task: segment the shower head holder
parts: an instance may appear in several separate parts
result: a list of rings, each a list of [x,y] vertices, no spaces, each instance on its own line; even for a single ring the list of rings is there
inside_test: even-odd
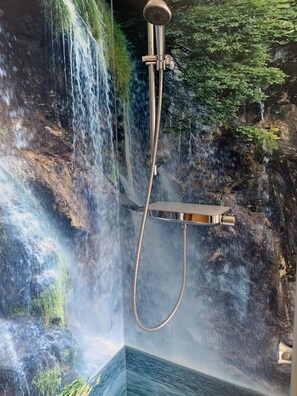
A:
[[[235,216],[231,214],[226,214],[231,208],[217,205],[206,205],[186,203],[181,203],[160,201],[155,203],[150,204],[148,210],[148,216],[155,219],[166,221],[176,222],[184,224],[201,225],[216,225],[220,224],[234,226],[235,224]]]
[[[171,55],[166,54],[163,61],[159,61],[157,55],[147,55],[142,57],[142,62],[143,62],[147,65],[155,65],[158,71],[161,67],[164,71],[165,70],[167,66],[169,69],[173,70],[175,64],[173,59]]]

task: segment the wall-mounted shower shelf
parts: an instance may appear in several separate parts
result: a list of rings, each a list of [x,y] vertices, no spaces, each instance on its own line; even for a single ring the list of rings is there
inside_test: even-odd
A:
[[[224,214],[231,208],[217,205],[205,205],[186,203],[181,203],[160,201],[149,205],[148,216],[155,219],[185,223],[189,224],[206,225],[224,224],[234,226],[235,222],[235,216]]]

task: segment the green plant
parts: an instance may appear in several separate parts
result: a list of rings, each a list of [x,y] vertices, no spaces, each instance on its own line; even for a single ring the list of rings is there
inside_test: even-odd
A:
[[[76,349],[75,349],[71,347],[65,347],[62,351],[62,362],[70,363],[75,361],[77,358],[77,353]]]
[[[41,370],[37,372],[32,381],[32,384],[35,390],[37,396],[56,396],[59,389],[61,385],[61,372],[59,366],[56,366],[50,369]]]
[[[278,147],[277,142],[279,139],[279,135],[278,137],[277,132],[279,132],[279,128],[271,128],[267,129],[256,126],[241,126],[237,128],[237,133],[241,136],[250,141],[254,141],[262,145],[265,149],[272,150],[277,148]]]
[[[65,294],[72,284],[71,276],[62,261],[62,256],[53,252],[53,265],[56,270],[55,275],[55,279],[52,284],[47,287],[28,303],[24,305],[19,305],[13,308],[13,315],[20,316],[29,314],[41,316],[46,327],[48,327],[54,323],[63,326],[65,325],[65,315],[64,311],[65,299]],[[65,353],[71,358],[72,351],[65,348]],[[0,249],[1,247],[1,225],[0,227]]]
[[[65,386],[59,396],[88,396],[92,390],[92,388],[83,378],[79,377],[73,381],[69,384]]]
[[[297,0],[272,0],[274,5],[271,11],[270,21],[273,25],[273,36],[275,41],[280,44],[287,44],[290,42],[297,41]]]
[[[265,101],[267,89],[274,84],[278,84],[284,81],[285,75],[282,71],[270,65],[269,55],[273,44],[285,32],[281,27],[285,17],[292,8],[284,9],[281,15],[277,12],[279,1],[273,0],[169,0],[174,5],[175,17],[168,28],[171,50],[182,73],[183,80],[194,92],[199,103],[205,109],[200,115],[201,121],[207,124],[230,124],[237,117],[243,105]]]

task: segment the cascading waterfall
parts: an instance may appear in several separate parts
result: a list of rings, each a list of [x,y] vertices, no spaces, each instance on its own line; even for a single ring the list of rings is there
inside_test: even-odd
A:
[[[0,135],[4,137],[12,131],[16,149],[26,146],[26,135],[28,135],[28,131],[22,125],[21,119],[27,112],[26,106],[19,104],[15,94],[15,82],[13,76],[17,71],[17,67],[8,55],[5,49],[13,46],[16,41],[16,37],[11,33],[6,31],[5,28],[0,25],[0,100],[4,105],[2,109],[2,120],[4,127],[2,126]],[[2,150],[7,153],[7,147],[2,146]]]
[[[120,260],[119,239],[118,194],[117,190],[118,174],[115,158],[114,103],[113,77],[106,59],[109,50],[107,40],[105,15],[98,13],[99,37],[95,40],[86,24],[80,15],[74,2],[66,0],[62,3],[67,13],[68,25],[57,33],[54,21],[47,20],[47,26],[50,37],[46,50],[50,51],[52,61],[45,64],[57,78],[54,85],[57,91],[48,94],[55,96],[60,88],[67,89],[58,105],[65,109],[64,119],[71,114],[67,121],[70,132],[62,132],[72,143],[69,167],[58,171],[62,180],[68,173],[72,179],[72,191],[68,191],[65,185],[65,192],[81,202],[87,213],[87,221],[75,231],[56,220],[52,203],[47,201],[47,190],[40,186],[34,163],[36,157],[47,164],[42,171],[47,178],[45,168],[50,162],[68,161],[68,154],[48,150],[43,158],[43,148],[48,144],[41,141],[41,150],[36,149],[36,133],[41,137],[45,131],[61,136],[61,125],[43,118],[33,100],[26,108],[26,99],[32,94],[28,86],[17,96],[18,68],[12,64],[17,55],[7,56],[7,48],[19,47],[18,39],[0,27],[1,45],[8,44],[5,54],[0,51],[0,98],[4,109],[0,133],[1,141],[0,178],[2,187],[0,195],[0,232],[1,248],[6,242],[6,231],[13,236],[7,245],[6,262],[5,277],[2,272],[0,312],[1,316],[2,344],[8,354],[11,372],[15,379],[5,377],[6,368],[0,369],[0,379],[5,385],[4,391],[27,396],[33,388],[42,386],[43,376],[54,375],[56,380],[51,394],[56,394],[61,384],[79,373],[91,378],[123,345],[122,273]],[[79,362],[75,357],[76,343],[79,347]],[[11,256],[10,243],[14,245],[15,252]],[[36,120],[42,120],[39,128],[34,125]],[[42,102],[40,111],[47,110]]]
[[[27,377],[29,368],[28,364],[27,349],[34,345],[35,351],[46,351],[49,346],[47,337],[44,333],[42,321],[30,319],[30,315],[34,316],[39,315],[43,317],[46,327],[53,322],[63,324],[64,318],[64,298],[63,294],[64,282],[64,277],[68,270],[71,256],[60,243],[59,232],[51,223],[46,213],[32,194],[31,190],[23,181],[24,162],[14,157],[1,157],[0,172],[1,192],[0,197],[1,219],[1,242],[3,250],[6,243],[14,243],[13,253],[15,257],[9,257],[8,253],[2,253],[4,260],[1,270],[2,281],[0,287],[1,291],[0,312],[6,319],[0,319],[1,343],[1,361],[6,362],[7,368],[1,365],[1,372],[11,372],[11,376],[3,386],[5,391],[13,385],[14,391],[21,395],[30,395]],[[37,336],[36,340],[20,336],[21,332]],[[6,230],[9,230],[9,234],[13,241],[6,241]],[[22,352],[20,352],[20,342],[22,346]]]
[[[6,303],[3,291],[3,287],[1,287],[2,294],[1,292],[0,313],[0,333],[1,331],[0,353],[1,361],[6,363],[4,368],[14,377],[15,388],[19,391],[21,395],[25,395],[29,394],[26,376],[22,363],[18,357],[14,340],[14,336],[12,328],[12,322],[3,318]],[[13,91],[12,86],[5,83],[10,74],[7,68],[7,59],[3,51],[3,43],[8,43],[10,46],[10,40],[15,40],[15,37],[13,37],[6,32],[2,26],[0,26],[0,35],[1,39],[0,52],[0,100],[8,107],[13,99]],[[0,205],[1,211],[6,212],[4,205],[14,206],[13,201],[9,200],[13,197],[8,198],[6,194],[10,192],[12,187],[10,184],[7,184],[7,177],[1,167],[0,170],[1,187],[0,200]],[[12,118],[16,118],[17,112],[9,113],[5,114],[5,120],[7,124],[11,117]],[[3,158],[3,154],[5,151],[5,145],[1,143],[0,167],[2,166]],[[5,394],[8,386],[8,383],[1,383],[0,388]],[[6,236],[1,226],[1,241]],[[7,132],[7,126],[6,128],[1,130],[2,134]],[[4,180],[1,176],[5,175]],[[2,270],[2,279],[3,277],[3,268]],[[11,279],[7,279],[8,283]],[[8,377],[6,381],[10,381]]]
[[[11,370],[11,367],[13,367],[15,371],[11,374],[15,377],[14,380],[18,385],[18,394],[21,396],[30,395],[29,387],[27,381],[22,362],[20,362],[14,341],[14,335],[11,331],[12,324],[8,321],[0,319],[1,344],[0,355],[1,361],[4,362],[4,369],[6,364],[7,370]],[[0,389],[5,393],[5,384],[1,384]]]
[[[51,40],[52,64],[57,66],[58,78],[64,73],[71,116],[68,122],[70,132],[65,136],[72,141],[70,164],[74,197],[82,197],[87,209],[87,220],[84,226],[65,227],[72,236],[65,237],[63,226],[52,217],[57,214],[55,198],[43,203],[32,187],[36,176],[26,161],[31,157],[43,164],[44,156],[62,171],[58,175],[63,180],[63,168],[59,162],[60,154],[40,140],[44,152],[33,142],[34,134],[42,134],[55,123],[46,119],[39,129],[32,128],[23,122],[29,112],[33,112],[31,126],[41,117],[25,94],[28,86],[17,96],[19,74],[13,62],[21,53],[13,53],[16,37],[1,27],[0,68],[0,104],[5,109],[1,115],[0,191],[0,247],[1,261],[0,352],[1,358],[0,381],[11,381],[3,391],[18,395],[29,395],[33,384],[42,378],[40,371],[50,369],[58,373],[57,383],[68,374],[75,363],[76,349],[67,328],[71,329],[79,346],[82,363],[79,372],[91,376],[105,364],[122,345],[122,269],[120,263],[117,181],[118,177],[115,162],[113,122],[114,113],[113,78],[105,57],[109,49],[104,17],[99,12],[98,23],[100,33],[95,41],[89,28],[77,11],[77,3],[70,0],[61,0],[68,14],[66,27],[57,35],[53,20],[49,25]],[[252,378],[260,389],[267,388],[270,394],[279,390],[266,382],[275,375],[275,383],[284,384],[282,375],[273,365],[273,354],[283,327],[275,323],[270,304],[271,275],[272,251],[259,250],[260,243],[273,246],[276,238],[265,224],[268,218],[234,204],[247,235],[240,229],[236,235],[214,231],[192,229],[189,238],[190,280],[186,305],[170,328],[152,340],[141,334],[127,321],[127,342],[157,355],[161,351],[169,358],[178,360],[197,369],[209,368],[209,373],[225,376],[249,384]],[[197,111],[195,107],[185,114],[186,135],[191,136],[191,152],[187,159],[189,139],[185,137],[168,137],[168,144],[178,148],[172,150],[170,161],[161,163],[160,176],[156,180],[154,198],[160,193],[167,197],[184,198],[189,201],[208,200],[219,202],[226,199],[242,202],[242,191],[227,195],[237,174],[228,175],[237,165],[232,153],[217,145],[215,139],[204,140],[191,131],[188,113]],[[153,266],[146,266],[140,282],[143,286],[140,299],[144,306],[154,308],[163,300],[165,312],[171,305],[180,277],[180,245],[171,242],[179,239],[179,228],[150,222],[147,245],[157,247],[154,251],[146,249],[142,258]],[[125,191],[134,202],[143,202],[143,181],[147,176],[149,153],[147,91],[145,81],[135,78],[129,103],[125,101],[125,137],[132,140],[124,145],[127,164],[121,178]],[[171,128],[175,126],[179,103],[172,106]],[[124,243],[129,244],[134,231],[128,228],[123,231]],[[127,275],[126,279],[127,301],[130,301],[130,280]],[[196,180],[188,171],[189,167],[200,170]],[[139,216],[134,214],[134,229],[139,225]],[[51,312],[45,311],[49,296]],[[57,52],[57,41],[61,43],[62,52]],[[157,322],[163,313],[155,311]],[[230,334],[230,322],[237,335]],[[229,244],[234,235],[238,242]],[[51,394],[58,394],[60,384]],[[263,189],[270,180],[264,178]],[[45,183],[40,193],[47,192]],[[38,49],[41,43],[37,40],[34,44]],[[157,288],[153,296],[150,286]],[[131,274],[130,261],[126,272]],[[264,280],[258,288],[257,279]],[[128,254],[123,256],[124,260],[131,259]],[[65,132],[57,127],[57,134]],[[208,356],[208,367],[203,359]],[[191,309],[196,306],[196,316]],[[64,311],[64,298],[67,303]]]
[[[72,105],[73,152],[72,161],[74,191],[81,191],[84,198],[88,203],[90,213],[88,231],[77,239],[78,263],[72,271],[73,281],[73,300],[69,305],[72,331],[80,343],[84,357],[86,374],[95,373],[116,353],[123,343],[122,334],[121,275],[119,243],[119,227],[117,187],[117,169],[115,161],[114,132],[114,114],[113,79],[106,61],[106,54],[111,48],[107,48],[105,20],[101,14],[98,21],[99,31],[99,38],[95,39],[78,12],[74,2],[66,0],[64,1],[68,14],[68,28],[63,33],[62,51],[68,78],[70,98]],[[58,40],[53,31],[52,40]]]
[[[0,57],[0,69],[1,87],[1,91],[0,95],[1,101],[5,103],[7,106],[10,104],[11,100],[13,97],[13,90],[11,84],[10,86],[6,86],[4,85],[4,81],[6,80],[9,75],[7,68],[7,58],[4,53],[3,51],[4,43],[8,43],[8,45],[12,45],[10,43],[11,40],[15,40],[15,37],[12,36],[7,33],[1,25],[0,26],[0,34],[1,38],[0,51],[1,56]]]
[[[119,128],[123,130],[124,142],[124,150],[125,156],[124,161],[119,160],[122,165],[120,175],[120,181],[125,193],[131,200],[141,206],[144,193],[143,188],[143,177],[147,177],[148,170],[146,166],[149,162],[150,154],[149,141],[149,131],[147,127],[147,122],[149,122],[149,113],[147,105],[147,83],[143,78],[139,77],[139,73],[140,69],[143,65],[138,62],[134,62],[133,69],[133,79],[132,79],[130,96],[128,99],[121,102],[120,110],[122,114],[121,119],[123,120],[119,124]]]
[[[265,109],[265,103],[261,101],[259,104],[260,108],[261,122],[264,122],[265,121],[264,117]]]
[[[65,1],[69,12],[69,30],[67,33],[67,41],[72,103],[73,129],[73,157],[75,169],[76,156],[81,155],[86,167],[91,167],[95,163],[97,167],[103,171],[115,182],[116,174],[114,146],[113,141],[114,136],[113,123],[113,101],[112,80],[105,59],[105,55],[108,50],[103,34],[105,27],[102,18],[99,22],[102,37],[95,41],[90,32],[79,15],[73,3],[69,0]],[[107,165],[103,155],[103,150],[109,154],[110,161]]]
[[[133,169],[132,160],[133,162],[132,155],[131,145],[132,143],[131,133],[130,112],[130,106],[128,102],[127,101],[122,104],[123,110],[124,127],[125,135],[125,156],[127,168],[127,184],[129,185],[130,189],[130,194],[127,195],[131,195],[132,200],[135,195],[134,187],[133,182]]]

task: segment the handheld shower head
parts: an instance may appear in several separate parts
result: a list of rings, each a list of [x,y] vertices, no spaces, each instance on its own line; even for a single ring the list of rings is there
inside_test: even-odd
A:
[[[165,26],[155,26],[156,48],[157,46],[157,57],[159,61],[163,61],[165,56]]]
[[[143,14],[145,19],[150,23],[157,26],[162,26],[168,24],[168,23],[171,19],[171,12],[169,8],[166,3],[162,0],[149,0],[145,7],[144,6]]]
[[[156,41],[157,51],[157,69],[161,68],[165,69],[165,65],[164,61],[165,57],[165,26],[171,19],[171,12],[165,1],[161,0],[149,0],[145,7],[144,6],[143,14],[148,23],[155,26]]]

